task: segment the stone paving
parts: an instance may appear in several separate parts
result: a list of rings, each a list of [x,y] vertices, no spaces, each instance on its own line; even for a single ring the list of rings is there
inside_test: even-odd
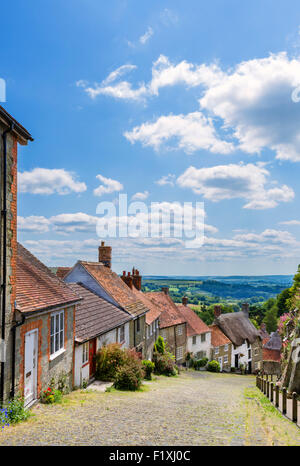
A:
[[[188,371],[175,378],[161,377],[145,386],[143,390],[135,393],[115,391],[105,392],[87,390],[83,391],[78,390],[64,397],[63,403],[56,405],[38,405],[33,408],[33,416],[27,421],[4,429],[0,434],[0,445],[165,445],[300,445],[300,430],[280,415],[263,407],[258,399],[263,395],[255,387],[255,378],[251,376],[243,376],[232,374],[213,374],[205,372]]]

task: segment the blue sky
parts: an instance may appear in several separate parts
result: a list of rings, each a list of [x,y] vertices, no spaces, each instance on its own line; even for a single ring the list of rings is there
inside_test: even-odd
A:
[[[171,239],[106,239],[113,247],[114,270],[120,272],[135,265],[145,274],[294,274],[300,259],[299,173],[300,155],[300,103],[293,101],[290,94],[300,85],[300,9],[297,1],[188,1],[121,1],[101,2],[94,0],[17,1],[1,5],[1,21],[0,77],[6,80],[7,96],[4,106],[32,133],[35,141],[19,151],[19,240],[48,265],[72,265],[78,258],[96,260],[99,240],[95,229],[96,207],[100,201],[115,201],[120,193],[127,193],[129,201],[136,194],[147,203],[205,202],[205,241],[202,247],[186,249],[183,241]]]

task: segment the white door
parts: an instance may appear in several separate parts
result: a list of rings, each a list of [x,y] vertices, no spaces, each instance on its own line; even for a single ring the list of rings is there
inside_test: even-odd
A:
[[[36,329],[25,334],[25,354],[24,377],[24,404],[27,405],[31,402],[37,398],[37,375],[38,353],[37,349],[38,337],[38,330]]]
[[[220,365],[220,371],[222,371],[222,367],[223,359],[224,358],[220,357],[219,356],[218,361]]]

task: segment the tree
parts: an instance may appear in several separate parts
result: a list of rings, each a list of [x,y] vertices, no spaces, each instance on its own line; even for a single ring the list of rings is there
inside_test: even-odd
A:
[[[291,298],[293,293],[292,292],[292,288],[288,288],[284,290],[277,296],[277,303],[278,315],[279,317],[287,312],[289,312],[289,301]]]
[[[266,329],[269,333],[274,332],[277,330],[277,307],[275,304],[274,306],[269,308],[266,313],[265,317],[263,320],[263,321],[266,325]]]

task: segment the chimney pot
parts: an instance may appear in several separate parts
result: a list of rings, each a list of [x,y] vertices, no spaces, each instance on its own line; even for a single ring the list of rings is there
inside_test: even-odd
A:
[[[246,313],[244,314],[248,316],[249,316],[249,304],[247,303],[242,303],[242,312]]]
[[[215,305],[214,308],[214,315],[216,318],[220,316],[222,313],[222,309],[220,305]]]
[[[187,306],[188,302],[188,297],[184,296],[183,298],[182,296],[182,304],[185,306]]]
[[[167,296],[169,293],[169,287],[165,286],[166,287],[161,287],[161,291],[165,293]]]
[[[104,264],[106,267],[111,268],[111,262],[112,248],[109,246],[105,246],[105,242],[103,241],[101,241],[101,246],[99,246],[98,251],[98,261]]]

